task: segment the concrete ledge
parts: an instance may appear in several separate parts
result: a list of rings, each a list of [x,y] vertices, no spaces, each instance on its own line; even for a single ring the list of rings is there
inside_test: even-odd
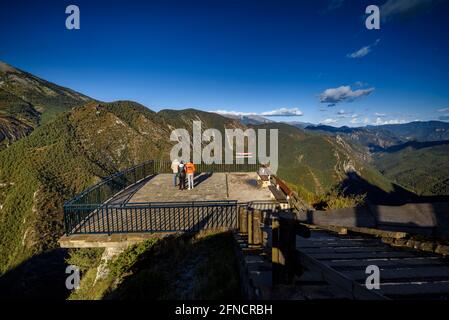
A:
[[[371,235],[377,237],[383,238],[402,239],[407,238],[408,234],[404,232],[390,231],[375,229],[371,228],[349,227],[336,226],[326,225],[312,225],[303,223],[306,227],[313,229],[320,229],[330,231],[341,235],[345,235],[349,232],[358,233],[366,235]]]
[[[370,228],[350,227],[348,227],[347,230],[356,233],[366,234],[371,235],[382,238],[387,238],[402,239],[408,237],[408,234],[404,232],[382,230]]]
[[[445,256],[449,256],[449,246],[447,245],[439,244],[438,242],[414,240],[386,238],[383,238],[382,241],[387,244],[397,247],[409,248],[421,251],[439,254]]]
[[[58,241],[60,247],[65,248],[126,248],[134,244],[142,242],[149,239],[156,238],[160,238],[164,237],[168,235],[172,235],[174,233],[126,233],[124,234],[114,234],[110,235],[104,234],[93,234],[62,236]]]
[[[320,226],[307,224],[303,224],[307,227],[311,229],[319,229],[326,230],[337,233],[341,235],[347,235],[347,233],[348,229],[346,227],[330,226]]]

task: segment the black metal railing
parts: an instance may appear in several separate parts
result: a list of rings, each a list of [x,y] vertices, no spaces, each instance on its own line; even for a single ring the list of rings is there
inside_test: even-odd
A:
[[[231,219],[231,215],[235,215],[236,201],[168,202],[164,203],[138,203],[116,204],[107,203],[115,196],[126,189],[155,174],[164,173],[171,173],[171,162],[151,160],[105,178],[68,201],[64,205],[64,225],[66,234],[106,233],[143,232],[163,231],[167,232],[176,231],[197,231],[195,225],[187,225],[184,221],[195,221],[207,218],[209,222],[204,226],[225,227],[232,227],[236,217]],[[259,164],[195,164],[196,172],[258,172]],[[167,215],[167,219],[155,220],[158,215]],[[173,220],[177,215],[179,220],[176,224]],[[208,213],[205,218],[204,212]]]
[[[65,203],[65,206],[70,205],[100,205],[106,202],[119,192],[155,173],[154,161],[148,161],[130,168],[107,177],[102,180],[101,181],[85,190],[70,200]]]
[[[129,203],[124,205],[108,204],[97,207],[85,205],[71,205],[66,208],[66,234],[101,234],[124,233],[161,232],[196,232],[206,229],[216,229],[220,228],[233,229],[237,228],[237,201],[200,201],[198,202],[169,202],[147,203]]]
[[[257,172],[260,167],[260,163],[251,164],[253,163],[231,164],[216,164],[214,163],[210,164],[202,163],[200,164],[195,164],[195,168],[197,173],[213,172],[224,172],[222,173],[231,172]],[[171,161],[153,161],[154,165],[154,173],[172,173],[171,166]]]

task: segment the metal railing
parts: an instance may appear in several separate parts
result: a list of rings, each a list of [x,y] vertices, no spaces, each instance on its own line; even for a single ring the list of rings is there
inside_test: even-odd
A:
[[[64,228],[67,235],[71,234],[147,232],[162,231],[168,232],[183,231],[198,231],[196,226],[211,227],[234,227],[237,203],[233,201],[215,201],[181,202],[112,204],[108,202],[119,193],[128,188],[155,174],[164,173],[171,173],[171,162],[151,160],[105,178],[68,201],[64,205]],[[257,172],[259,164],[199,164],[195,165],[197,172]],[[175,221],[177,217],[180,221]]]
[[[257,172],[260,164],[256,163],[254,164],[250,163],[234,164],[216,164],[214,163],[210,164],[202,163],[200,164],[195,164],[195,168],[197,173],[213,172],[220,172],[224,173],[228,172]],[[172,173],[171,166],[171,161],[154,161],[155,165],[155,173]]]
[[[201,201],[197,202],[176,202],[154,203],[131,203],[123,205],[110,205],[106,204],[94,209],[84,205],[71,206],[67,208],[66,217],[66,221],[67,225],[66,234],[101,234],[124,233],[163,232],[197,232],[201,230],[222,228],[233,229],[237,228],[237,201]]]
[[[97,206],[106,202],[119,192],[155,173],[155,161],[148,161],[107,177],[102,180],[101,181],[85,190],[70,200],[66,202],[64,206],[78,205]]]

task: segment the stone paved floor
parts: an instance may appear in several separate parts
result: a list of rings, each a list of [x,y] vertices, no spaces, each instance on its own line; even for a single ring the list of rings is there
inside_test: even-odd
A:
[[[192,190],[185,190],[181,191],[173,186],[173,178],[171,174],[160,174],[154,177],[144,184],[137,190],[134,189],[129,191],[129,195],[119,195],[113,202],[117,203],[119,199],[126,199],[129,203],[142,202],[162,202],[185,201],[229,200],[236,200],[243,202],[258,200],[267,201],[271,200],[271,193],[268,189],[257,186],[257,173],[231,173],[227,174],[223,173],[202,173],[195,177],[195,188]]]

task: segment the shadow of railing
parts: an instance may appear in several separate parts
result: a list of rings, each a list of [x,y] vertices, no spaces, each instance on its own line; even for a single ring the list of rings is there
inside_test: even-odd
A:
[[[119,193],[113,198],[109,201],[106,203],[111,204],[124,204],[128,203],[133,196],[146,184],[157,176],[157,174],[154,174],[140,181]]]
[[[207,172],[205,173],[200,173],[197,175],[195,175],[194,182],[194,187],[196,187],[198,186],[205,181],[211,177],[212,177],[213,173],[214,172]]]

